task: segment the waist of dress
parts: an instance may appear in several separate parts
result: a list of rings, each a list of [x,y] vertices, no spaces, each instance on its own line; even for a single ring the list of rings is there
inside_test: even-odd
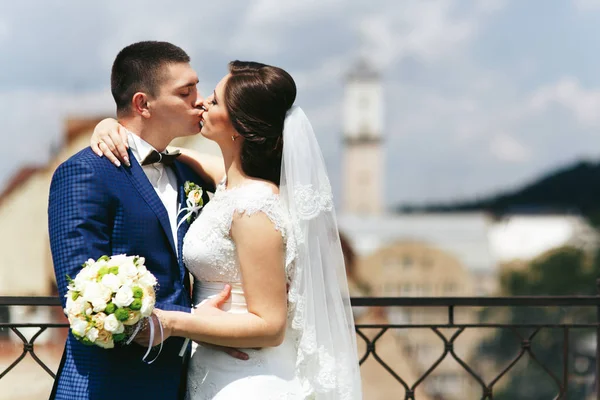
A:
[[[228,283],[231,287],[231,294],[227,301],[221,306],[221,310],[233,313],[248,313],[247,305],[242,286],[240,283]],[[194,305],[199,305],[203,302],[216,296],[222,291],[226,283],[220,282],[197,282],[194,286]]]

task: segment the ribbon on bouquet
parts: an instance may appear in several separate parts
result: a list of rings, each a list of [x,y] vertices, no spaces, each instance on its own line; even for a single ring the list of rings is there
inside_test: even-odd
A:
[[[189,338],[185,338],[184,342],[180,351],[179,354],[180,357],[183,357],[187,349],[188,343],[189,345],[190,340]]]
[[[178,218],[180,213],[186,213],[181,219],[177,226],[177,230],[181,226],[183,222],[193,215],[194,216],[196,216],[203,206],[204,205],[195,205],[193,200],[189,198],[187,200],[186,198],[186,203],[187,207],[182,208],[177,214]]]
[[[146,359],[149,355],[152,349],[152,343],[154,342],[155,328],[152,320],[153,314],[146,318],[149,320],[149,324],[150,334],[148,346],[147,350],[145,354],[142,359],[142,361],[148,364],[151,364],[158,359],[163,347],[164,335],[162,324],[159,318],[157,318],[160,334],[161,339],[159,349],[157,354],[152,360],[148,361]],[[136,326],[134,331],[126,343],[128,345],[132,342],[135,337],[139,332],[143,324],[141,321]]]

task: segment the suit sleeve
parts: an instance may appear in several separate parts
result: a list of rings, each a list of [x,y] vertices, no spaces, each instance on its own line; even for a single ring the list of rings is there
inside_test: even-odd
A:
[[[106,181],[99,176],[97,171],[91,166],[82,161],[70,160],[60,166],[54,174],[50,189],[48,215],[50,244],[58,290],[60,295],[63,308],[66,304],[67,283],[67,274],[73,279],[81,269],[84,262],[90,258],[97,259],[103,255],[112,255],[111,237],[117,200],[112,196],[106,188]],[[156,307],[165,310],[191,312],[190,308],[183,307],[178,305],[156,302]]]
[[[58,290],[64,308],[66,300],[64,296],[67,292],[67,274],[73,279],[81,269],[83,263],[90,258],[96,259],[103,255],[111,255],[111,245],[110,240],[112,228],[111,201],[114,201],[109,194],[98,174],[91,166],[81,161],[70,160],[60,166],[54,174],[50,188],[48,213],[49,221],[49,232],[50,244]]]

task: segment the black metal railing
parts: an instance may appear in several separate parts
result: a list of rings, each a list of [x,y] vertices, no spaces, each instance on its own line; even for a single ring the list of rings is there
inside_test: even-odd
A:
[[[389,309],[397,307],[408,308],[443,308],[447,310],[447,320],[439,323],[405,324],[383,323],[357,323],[356,328],[357,334],[364,342],[365,352],[359,356],[361,366],[369,357],[377,361],[404,389],[404,400],[419,400],[415,392],[446,358],[454,359],[469,376],[473,378],[481,389],[481,400],[493,400],[497,383],[526,355],[543,370],[552,380],[556,387],[555,399],[567,399],[571,374],[569,370],[570,336],[574,330],[594,330],[596,345],[594,358],[595,366],[594,382],[600,375],[600,358],[598,354],[600,347],[600,296],[537,296],[535,297],[444,297],[422,298],[413,297],[393,298],[352,298],[352,307],[379,308]],[[414,382],[408,382],[400,376],[385,362],[377,351],[377,343],[391,330],[426,329],[434,333],[443,344],[441,354]],[[457,354],[455,347],[456,341],[464,331],[472,329],[499,329],[510,330],[520,342],[520,348],[503,369],[492,379],[486,380],[465,360]],[[463,308],[478,309],[491,309],[506,308],[517,309],[531,307],[582,309],[586,307],[594,310],[594,320],[590,322],[565,321],[564,316],[556,321],[533,323],[518,323],[514,322],[502,323],[481,321],[465,323],[455,321],[457,309]],[[54,379],[55,373],[35,354],[35,340],[48,329],[67,328],[67,323],[22,323],[0,322],[0,331],[11,330],[23,342],[22,353],[6,368],[0,372],[0,380],[4,377],[29,354]],[[541,331],[548,329],[560,330],[562,337],[562,372],[559,376],[541,361],[532,347],[532,343]],[[0,307],[23,306],[60,306],[59,297],[0,297]],[[20,330],[24,328],[38,328],[37,332],[28,340]],[[595,394],[594,398],[600,400],[600,391],[595,383],[592,389]],[[455,330],[449,337],[441,331],[449,328]],[[529,330],[529,334],[522,334],[523,329]]]
[[[600,296],[538,296],[532,297],[525,296],[521,297],[481,297],[389,298],[353,298],[352,305],[358,307],[439,307],[447,309],[447,319],[446,323],[410,324],[356,324],[357,335],[366,343],[366,352],[359,356],[361,365],[370,357],[374,358],[381,366],[401,384],[405,391],[404,400],[417,400],[416,389],[448,356],[456,361],[481,387],[481,400],[494,400],[494,387],[525,355],[529,356],[556,384],[556,395],[554,399],[567,400],[570,373],[569,368],[569,336],[572,330],[593,329],[596,339],[595,361],[596,365],[594,378],[600,376],[600,358],[598,354],[600,338]],[[430,329],[443,342],[443,350],[435,362],[421,374],[417,380],[411,384],[402,379],[377,353],[377,343],[385,333],[392,329],[419,329]],[[455,351],[455,341],[466,329],[510,329],[520,341],[520,349],[506,366],[492,379],[487,382],[463,359]],[[485,322],[469,323],[456,323],[455,314],[457,308],[529,308],[531,307],[548,307],[552,308],[565,307],[577,310],[583,307],[595,308],[595,321],[586,323],[568,322],[512,323],[489,323]],[[562,374],[560,378],[538,359],[532,347],[532,342],[542,329],[560,329],[562,333]],[[440,329],[455,329],[449,338],[440,331]],[[370,338],[365,334],[365,330],[376,330],[376,334]],[[600,400],[600,392],[594,383],[595,398]],[[529,334],[523,335],[519,330],[529,330]]]

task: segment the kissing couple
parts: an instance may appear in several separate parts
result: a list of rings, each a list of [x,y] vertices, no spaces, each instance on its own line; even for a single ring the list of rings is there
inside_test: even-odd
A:
[[[355,335],[344,264],[331,189],[322,153],[308,118],[296,102],[296,85],[290,74],[280,68],[255,62],[232,61],[225,76],[206,99],[197,91],[198,78],[185,51],[169,42],[148,41],[131,44],[120,51],[111,68],[111,89],[116,105],[116,119],[105,119],[95,127],[90,146],[70,158],[55,170],[49,194],[49,233],[57,284],[62,297],[67,294],[67,276],[76,276],[85,260],[114,255],[139,255],[158,282],[155,309],[130,344],[107,349],[86,345],[69,334],[51,397],[58,400],[109,399],[171,399],[258,400],[281,399],[351,400],[362,399]],[[219,144],[221,158],[170,147],[172,139],[199,134]],[[160,344],[160,351],[151,363],[141,360],[149,349]],[[197,188],[192,197],[189,187]]]

